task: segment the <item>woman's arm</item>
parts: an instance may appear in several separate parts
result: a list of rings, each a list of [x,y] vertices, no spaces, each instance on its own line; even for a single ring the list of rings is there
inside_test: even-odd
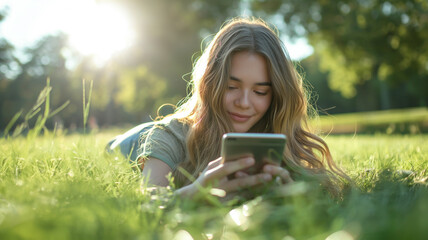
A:
[[[169,181],[166,177],[172,170],[167,164],[160,160],[156,158],[149,157],[145,162],[144,165],[143,172],[142,170],[142,175],[149,185],[163,186],[167,186],[169,185]]]
[[[153,185],[163,187],[169,186],[169,181],[166,177],[172,170],[167,164],[156,158],[150,157],[144,162],[144,167],[142,172],[142,176],[148,181],[148,185]],[[181,196],[185,196],[190,197],[194,195],[197,191],[197,190],[193,184],[191,184],[176,190],[175,193]]]

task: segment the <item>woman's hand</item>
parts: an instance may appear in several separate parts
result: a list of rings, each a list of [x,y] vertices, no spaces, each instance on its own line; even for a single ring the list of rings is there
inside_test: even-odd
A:
[[[251,156],[247,156],[236,159],[233,159],[226,161],[222,164],[222,158],[211,161],[205,169],[193,183],[185,187],[181,190],[184,195],[192,196],[198,191],[198,187],[205,187],[209,186],[223,190],[227,193],[229,193],[242,189],[262,184],[272,180],[272,174],[268,172],[264,172],[257,174],[238,177],[231,179],[228,178],[228,176],[237,172],[241,171],[254,165],[256,160]]]
[[[264,164],[263,171],[265,173],[270,174],[275,177],[275,181],[280,184],[286,184],[294,182],[290,175],[289,171],[285,169],[280,166],[272,164],[266,164],[265,166]]]
[[[193,183],[180,189],[182,195],[192,196],[199,191],[199,187],[205,187],[209,186],[223,190],[227,193],[231,193],[243,189],[258,186],[268,182],[274,179],[279,184],[288,184],[294,182],[290,175],[289,171],[278,165],[268,163],[264,165],[262,170],[260,173],[252,175],[245,172],[246,169],[254,165],[255,161],[251,155],[246,157],[242,157],[235,160],[226,161],[221,165],[222,158],[211,161],[205,169]],[[230,179],[227,177],[232,174],[235,178]]]
[[[277,183],[282,184],[286,184],[294,182],[294,181],[291,177],[289,171],[285,169],[278,165],[272,164],[265,164],[263,167],[262,172],[268,174],[269,174],[274,178]],[[242,171],[239,171],[235,173],[235,177],[239,178],[246,177],[250,175]]]
[[[245,177],[229,179],[228,176],[234,174],[238,171],[243,170],[252,166],[256,163],[252,156],[247,156],[234,160],[232,159],[221,164],[222,158],[219,158],[209,163],[207,167],[201,174],[196,181],[202,186],[206,186],[209,184],[213,184],[213,187],[219,188],[225,190],[226,192],[230,192],[245,188],[251,187],[272,180],[272,176],[269,172],[245,176]]]

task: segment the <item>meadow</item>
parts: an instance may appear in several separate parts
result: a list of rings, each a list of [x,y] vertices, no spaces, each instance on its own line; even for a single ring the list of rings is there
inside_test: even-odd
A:
[[[312,123],[316,125],[321,131],[335,134],[374,133],[399,134],[413,134],[428,133],[428,108],[424,107],[420,107],[418,108],[396,109],[378,111],[347,113],[331,115],[324,115],[313,120]]]
[[[222,202],[208,191],[193,199],[180,199],[174,196],[171,189],[159,189],[155,191],[141,191],[141,179],[138,171],[134,170],[125,158],[118,153],[108,154],[104,151],[105,143],[120,131],[111,130],[87,134],[64,134],[60,132],[46,132],[41,136],[27,135],[27,137],[5,138],[0,139],[0,239],[327,239],[425,239],[428,233],[425,227],[428,219],[428,182],[426,167],[428,163],[428,136],[423,134],[415,135],[388,135],[384,134],[368,135],[330,135],[325,137],[331,148],[333,156],[355,182],[355,186],[348,187],[341,198],[334,198],[309,183],[299,182],[286,188],[277,189],[273,188],[266,194],[252,199]]]

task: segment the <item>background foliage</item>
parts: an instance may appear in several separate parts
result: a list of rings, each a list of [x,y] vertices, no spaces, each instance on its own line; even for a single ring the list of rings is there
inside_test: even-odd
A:
[[[327,73],[328,86],[331,90],[340,92],[345,99],[355,98],[354,110],[367,110],[397,108],[412,105],[426,105],[428,93],[428,45],[426,41],[428,32],[428,2],[419,0],[402,1],[368,0],[354,0],[334,1],[322,0],[260,1],[251,1],[253,9],[266,16],[279,15],[288,25],[284,30],[291,36],[306,36],[316,52],[312,61],[316,63],[318,71]]]
[[[312,55],[296,63],[312,93],[313,101],[321,112],[335,113],[413,107],[426,107],[428,100],[428,7],[427,1],[417,0],[400,1],[362,0],[329,1],[325,0],[274,1],[246,0],[221,1],[183,0],[171,1],[129,0],[123,1],[109,0],[123,5],[132,19],[137,33],[136,41],[132,47],[114,56],[104,65],[97,65],[90,56],[82,56],[68,45],[68,36],[61,34],[43,37],[34,46],[27,48],[25,59],[18,59],[15,55],[13,44],[0,37],[0,129],[4,129],[15,113],[21,110],[28,111],[49,77],[52,85],[51,104],[53,110],[70,100],[69,106],[47,122],[48,127],[63,127],[73,129],[82,128],[82,79],[94,82],[89,124],[93,127],[127,123],[134,124],[149,120],[156,115],[156,110],[164,103],[175,104],[186,95],[186,88],[193,62],[200,54],[201,49],[224,21],[244,12],[281,26],[279,32],[292,39],[306,37],[315,50]],[[7,10],[0,10],[0,24],[7,16]]]

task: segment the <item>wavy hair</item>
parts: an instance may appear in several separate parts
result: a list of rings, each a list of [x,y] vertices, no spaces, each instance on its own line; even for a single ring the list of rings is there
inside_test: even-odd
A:
[[[220,156],[221,141],[222,135],[233,130],[223,105],[223,101],[228,82],[232,55],[238,52],[247,51],[258,54],[264,57],[267,63],[268,71],[272,86],[272,100],[271,105],[263,118],[258,121],[248,132],[284,133],[287,137],[287,145],[284,153],[285,165],[294,177],[301,176],[312,176],[333,192],[337,190],[337,176],[348,178],[333,162],[329,149],[324,140],[316,135],[309,129],[307,121],[309,104],[301,77],[298,73],[276,31],[263,21],[259,19],[253,19],[235,18],[226,23],[215,36],[196,63],[192,72],[191,87],[192,91],[186,100],[171,117],[176,118],[190,126],[187,138],[187,145],[189,158],[179,166],[183,168],[195,177],[206,167],[208,163]],[[189,180],[177,169],[173,174],[179,186],[185,184]]]

